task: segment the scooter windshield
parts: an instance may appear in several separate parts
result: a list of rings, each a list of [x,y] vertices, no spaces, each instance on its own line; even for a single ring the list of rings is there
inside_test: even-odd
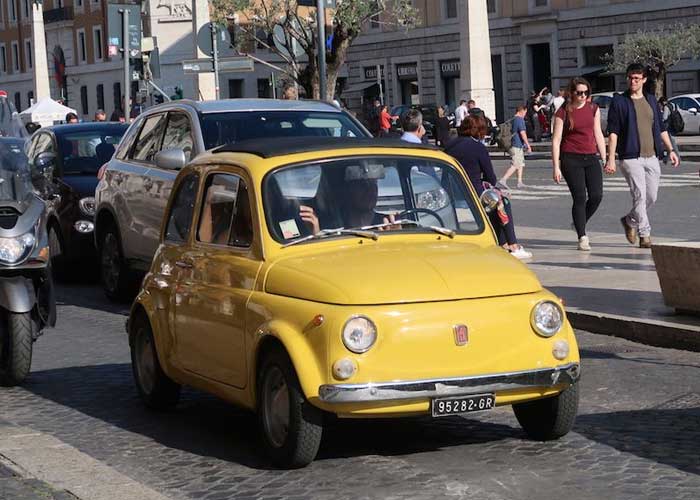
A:
[[[24,152],[24,140],[13,138],[0,138],[0,202],[21,202],[27,199],[33,191],[33,187],[31,181],[31,175],[27,157]]]

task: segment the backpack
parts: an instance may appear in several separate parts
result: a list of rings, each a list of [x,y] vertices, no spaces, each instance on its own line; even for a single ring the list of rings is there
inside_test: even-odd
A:
[[[672,135],[676,135],[684,131],[684,122],[683,118],[675,104],[669,103],[671,111],[667,120],[667,126]]]
[[[509,152],[512,145],[512,138],[514,135],[512,130],[513,118],[497,126],[498,127],[498,132],[495,139],[495,142],[499,149],[505,152]]]

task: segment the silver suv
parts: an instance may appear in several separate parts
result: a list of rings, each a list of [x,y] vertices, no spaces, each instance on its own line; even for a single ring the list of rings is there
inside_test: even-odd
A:
[[[371,137],[370,133],[352,116],[328,103],[313,101],[293,101],[262,99],[233,99],[201,102],[181,100],[156,106],[141,114],[129,128],[108,164],[100,171],[100,180],[95,192],[96,212],[94,235],[100,259],[101,279],[107,296],[114,299],[129,298],[140,273],[147,271],[158,244],[161,222],[175,177],[179,169],[197,155],[216,146],[245,140],[303,136]]]

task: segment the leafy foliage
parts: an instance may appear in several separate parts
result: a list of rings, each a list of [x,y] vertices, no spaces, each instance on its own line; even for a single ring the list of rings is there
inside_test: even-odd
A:
[[[317,62],[318,47],[315,9],[298,5],[297,0],[210,0],[213,20],[220,22],[238,21],[238,29],[244,33],[247,39],[263,46],[282,57],[287,64],[286,72],[289,79],[294,80],[305,88],[307,95],[319,98],[319,70]],[[371,20],[380,24],[408,29],[416,26],[418,20],[417,11],[410,0],[336,0],[336,8],[327,10],[331,25],[327,32],[331,44],[326,54],[327,72],[327,99],[332,99],[339,70],[346,60],[349,47]],[[278,42],[285,50],[280,50],[271,40],[276,25],[282,26],[278,30]],[[296,46],[300,55],[291,50]],[[239,45],[238,49],[244,51],[243,45]]]

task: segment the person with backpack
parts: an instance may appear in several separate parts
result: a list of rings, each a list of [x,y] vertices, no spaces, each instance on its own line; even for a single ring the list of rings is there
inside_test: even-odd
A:
[[[554,114],[554,121],[552,143],[552,157],[553,179],[558,185],[563,177],[569,188],[573,201],[572,211],[573,224],[578,236],[578,250],[591,251],[589,238],[586,232],[586,225],[601,203],[603,195],[603,184],[602,165],[606,160],[606,146],[601,126],[599,106],[589,102],[591,87],[587,79],[576,77],[570,81],[568,88],[569,100]]]
[[[676,136],[682,132],[683,132],[685,124],[682,116],[676,105],[672,102],[668,101],[666,97],[660,97],[659,102],[663,121],[666,126],[672,146],[680,160],[681,157],[677,145]],[[669,160],[669,155],[665,155],[663,161],[666,166]]]
[[[508,188],[507,181],[517,170],[517,188],[522,188],[526,187],[523,181],[523,172],[525,164],[524,151],[532,152],[528,139],[526,131],[525,116],[528,109],[524,106],[518,106],[514,117],[511,122],[511,128],[510,133],[507,129],[506,123],[501,126],[501,134],[500,141],[505,141],[510,142],[509,152],[511,156],[511,164],[510,166],[498,183],[507,190]]]

